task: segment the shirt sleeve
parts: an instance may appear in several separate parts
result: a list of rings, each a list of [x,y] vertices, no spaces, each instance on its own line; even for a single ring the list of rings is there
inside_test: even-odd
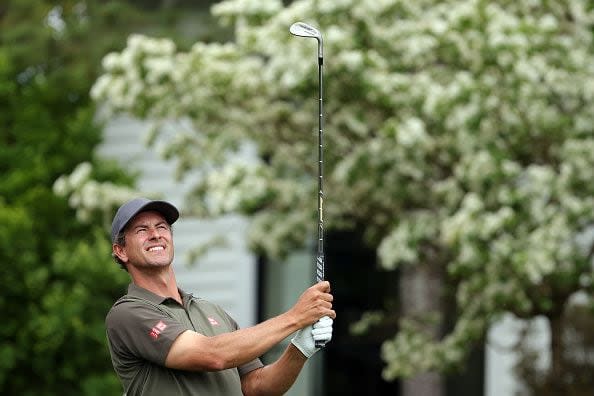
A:
[[[155,307],[136,301],[130,301],[116,305],[111,309],[106,318],[107,335],[113,352],[117,354],[120,360],[132,362],[138,360],[146,360],[163,366],[174,340],[187,329],[180,323]]]

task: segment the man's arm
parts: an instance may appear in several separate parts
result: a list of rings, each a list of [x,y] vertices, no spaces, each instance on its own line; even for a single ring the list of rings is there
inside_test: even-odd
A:
[[[290,310],[274,318],[270,319],[255,326],[211,337],[208,337],[193,331],[186,331],[179,335],[170,348],[165,363],[167,367],[177,369],[195,371],[215,371],[240,366],[262,355],[272,347],[297,330],[313,323],[324,316],[335,317],[335,313],[332,309],[332,297],[329,283],[325,281],[317,283],[306,290]]]
[[[272,396],[281,395],[287,392],[294,383],[298,375],[302,369],[307,359],[293,344],[289,344],[280,358],[273,363],[252,371],[241,377],[242,391],[246,396]]]
[[[332,334],[332,326],[333,320],[328,317],[324,317],[312,326],[308,326],[300,330],[293,338],[283,354],[277,361],[271,364],[252,371],[242,376],[241,381],[243,395],[254,396],[270,396],[283,395],[292,386],[303,367],[306,360],[315,354],[320,349],[315,346],[316,340],[327,342],[331,340]]]

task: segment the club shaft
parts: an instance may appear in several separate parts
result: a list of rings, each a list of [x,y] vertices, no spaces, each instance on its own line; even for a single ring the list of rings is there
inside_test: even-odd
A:
[[[322,58],[319,57],[318,73],[319,83],[319,87],[318,110],[319,114],[318,149],[318,241],[316,267],[316,281],[318,282],[325,279],[325,262],[324,239],[323,203],[324,198],[323,185],[324,158],[323,125],[323,77]]]
[[[325,280],[325,262],[324,239],[323,202],[324,198],[323,182],[324,160],[324,151],[323,128],[324,121],[323,116],[323,60],[321,46],[321,42],[319,42],[318,59],[319,98],[319,112],[318,151],[318,238],[318,251],[316,263],[316,282]],[[317,348],[324,348],[326,343],[323,341],[319,340],[314,343]]]

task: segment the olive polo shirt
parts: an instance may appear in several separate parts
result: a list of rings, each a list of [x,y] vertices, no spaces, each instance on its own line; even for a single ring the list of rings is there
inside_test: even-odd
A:
[[[182,305],[173,299],[159,296],[134,284],[128,286],[128,294],[119,299],[110,310],[106,317],[107,338],[113,366],[122,383],[126,396],[141,395],[145,396],[158,395],[242,395],[240,376],[263,366],[259,358],[238,367],[215,372],[197,371],[199,372],[168,369],[164,364],[171,345],[182,332],[190,330],[209,336],[235,331],[239,328],[236,322],[219,306],[179,290],[182,297]]]

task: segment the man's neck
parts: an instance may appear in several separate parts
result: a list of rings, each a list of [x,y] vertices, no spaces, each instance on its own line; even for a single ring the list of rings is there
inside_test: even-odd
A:
[[[182,300],[177,285],[175,275],[171,267],[169,267],[163,271],[157,272],[148,272],[134,271],[134,273],[130,273],[133,283],[158,295],[164,297],[170,297],[182,304]]]

